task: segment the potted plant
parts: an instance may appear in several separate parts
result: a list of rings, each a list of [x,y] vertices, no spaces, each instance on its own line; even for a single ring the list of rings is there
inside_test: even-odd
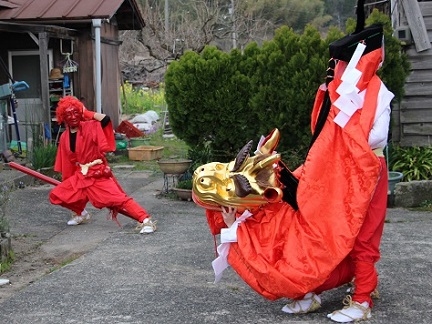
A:
[[[184,174],[190,167],[192,163],[192,160],[188,159],[178,159],[171,158],[167,159],[161,159],[157,162],[159,166],[159,167],[164,174]]]
[[[395,149],[392,144],[393,143],[389,142],[384,151],[385,159],[386,157],[386,162],[388,169],[388,206],[391,207],[394,205],[394,191],[396,184],[402,181],[403,175],[403,173],[396,171],[391,171],[394,164],[394,153]]]
[[[150,142],[147,136],[143,136],[139,137],[135,137],[130,139],[130,147],[147,146],[151,143]]]
[[[177,195],[179,199],[184,200],[191,201],[192,199],[192,179],[185,179],[183,180],[179,180],[174,190]]]

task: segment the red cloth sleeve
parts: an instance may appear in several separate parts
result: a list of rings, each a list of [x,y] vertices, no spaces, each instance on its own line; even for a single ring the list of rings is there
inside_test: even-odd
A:
[[[206,215],[211,234],[214,235],[220,234],[222,228],[227,228],[227,227],[223,219],[222,213],[218,211],[210,210],[206,210]]]
[[[88,110],[84,107],[83,108],[83,115],[84,119],[90,120],[94,118],[94,116],[96,113],[96,112]]]
[[[107,126],[103,128],[103,132],[107,142],[108,147],[107,148],[106,152],[111,152],[116,150],[116,145],[114,133],[114,129],[111,121],[110,121]]]

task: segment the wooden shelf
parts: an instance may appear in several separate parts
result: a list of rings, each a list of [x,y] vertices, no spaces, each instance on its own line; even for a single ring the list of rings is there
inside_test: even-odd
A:
[[[59,139],[60,134],[65,130],[61,125],[58,125],[56,118],[56,108],[58,103],[62,97],[69,95],[73,95],[72,80],[68,80],[71,86],[67,88],[64,87],[64,78],[61,79],[49,80],[50,106],[51,120],[51,129],[52,139],[55,144],[57,144]]]

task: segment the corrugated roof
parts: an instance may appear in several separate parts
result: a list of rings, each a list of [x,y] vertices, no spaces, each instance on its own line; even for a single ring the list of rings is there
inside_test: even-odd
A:
[[[0,9],[5,8],[15,8],[18,6],[14,4],[13,4],[8,1],[0,1]]]
[[[144,22],[136,2],[136,0],[13,0],[9,1],[0,1],[0,20],[5,21],[38,21],[42,22],[47,21],[63,21],[99,19],[110,19],[121,9],[122,14],[127,14],[131,16],[131,20],[142,28],[144,26]],[[16,8],[7,8],[7,3],[11,7],[16,6]]]

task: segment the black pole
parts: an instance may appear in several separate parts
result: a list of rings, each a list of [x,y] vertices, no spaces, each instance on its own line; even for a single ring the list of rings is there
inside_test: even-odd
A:
[[[17,117],[15,103],[15,96],[12,91],[12,94],[10,98],[10,102],[14,120],[15,130],[17,138],[18,154],[21,155],[22,155],[22,148],[21,143]]]

